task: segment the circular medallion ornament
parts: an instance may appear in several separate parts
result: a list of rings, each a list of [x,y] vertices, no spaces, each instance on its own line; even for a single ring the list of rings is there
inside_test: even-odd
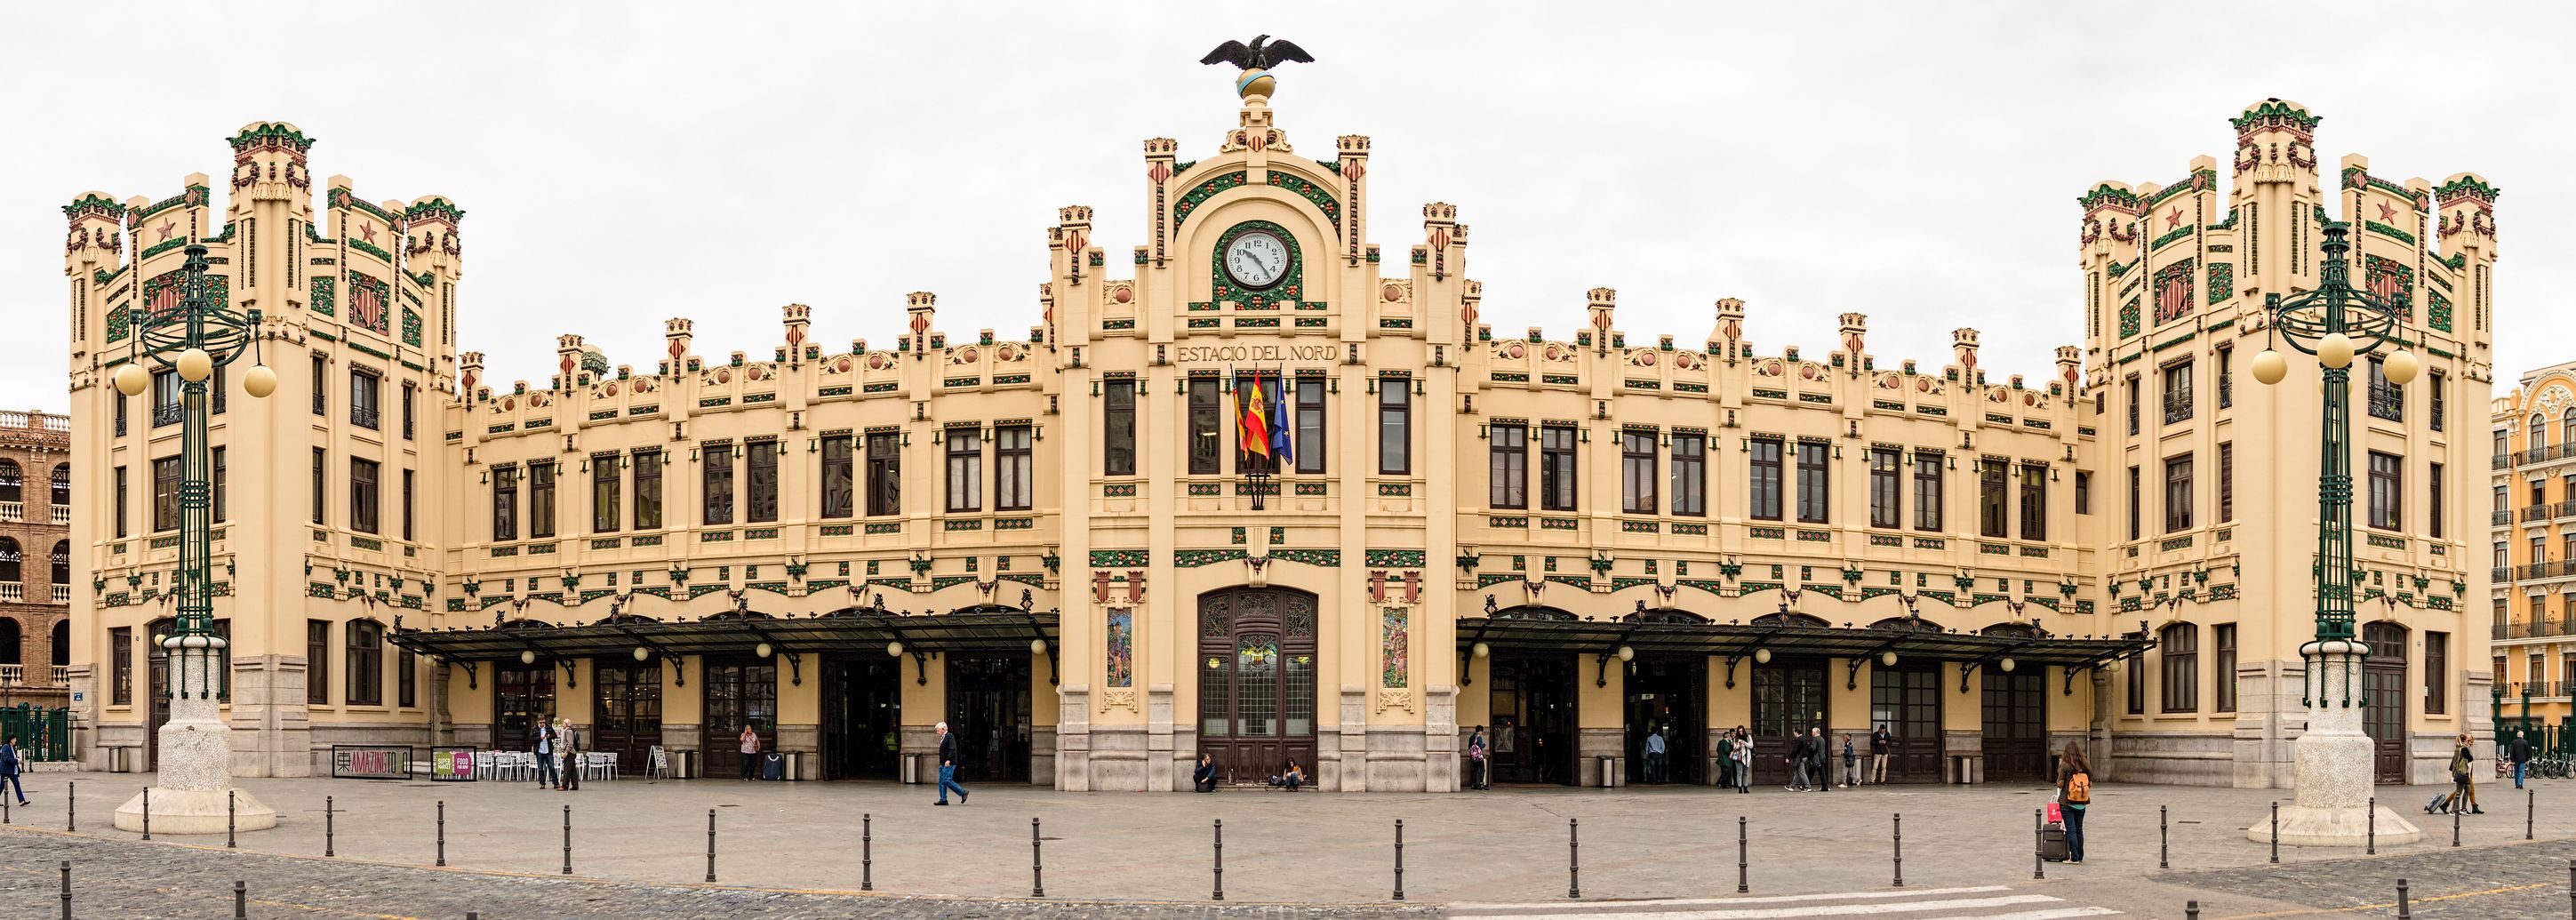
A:
[[[1383,287],[1382,294],[1384,299],[1389,302],[1401,301],[1403,292],[1401,287],[1391,284]]]
[[[1279,283],[1286,275],[1289,263],[1289,247],[1280,236],[1270,231],[1256,229],[1241,233],[1228,243],[1222,255],[1223,267],[1229,279],[1239,286],[1251,289],[1267,289]]]

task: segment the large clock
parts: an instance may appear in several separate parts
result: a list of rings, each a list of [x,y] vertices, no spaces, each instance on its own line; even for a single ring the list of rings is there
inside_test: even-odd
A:
[[[1255,229],[1243,232],[1230,241],[1222,253],[1223,267],[1228,277],[1238,286],[1255,290],[1271,288],[1287,275],[1291,252],[1285,241],[1273,231]]]

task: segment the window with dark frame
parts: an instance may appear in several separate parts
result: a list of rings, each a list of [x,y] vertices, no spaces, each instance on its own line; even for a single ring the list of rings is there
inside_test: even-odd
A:
[[[1749,515],[1756,519],[1776,521],[1782,519],[1782,466],[1784,442],[1777,437],[1755,437],[1749,441]]]
[[[151,417],[153,428],[176,424],[182,420],[183,392],[179,376],[172,369],[153,372],[150,379]]]
[[[397,706],[403,708],[415,708],[417,704],[417,661],[414,652],[407,648],[397,648]]]
[[[2218,523],[2228,523],[2233,521],[2232,504],[2232,482],[2233,460],[2232,441],[2219,443],[2218,448],[2217,518]]]
[[[1919,531],[1938,532],[1944,530],[1944,455],[1918,450],[1913,453],[1915,526]]]
[[[2212,630],[2214,666],[2213,712],[2230,713],[2237,711],[2237,625],[2232,623],[2213,625]]]
[[[2428,476],[2428,501],[2427,536],[2436,539],[2443,538],[2445,529],[2444,468],[2442,463],[2434,462],[2429,465]]]
[[[1407,378],[1386,377],[1379,380],[1379,472],[1383,475],[1410,475],[1412,468],[1410,457],[1412,398]],[[1544,451],[1546,436],[1542,433],[1542,447]]]
[[[1825,523],[1830,521],[1830,472],[1828,464],[1829,444],[1801,440],[1796,445],[1798,519],[1802,522]]]
[[[349,460],[349,493],[348,528],[354,531],[371,534],[379,533],[380,503],[380,466],[377,461],[355,458]]]
[[[2126,710],[2128,715],[2143,715],[2145,710],[2145,687],[2146,663],[2144,655],[2138,655],[2127,659],[2125,696]]]
[[[381,377],[373,370],[354,364],[349,368],[350,410],[350,420],[353,425],[371,430],[380,430],[381,421],[380,410]]]
[[[208,392],[211,415],[224,415],[227,410],[227,370],[225,365],[215,365],[209,380]]]
[[[2397,455],[2374,451],[2368,454],[2369,495],[2368,500],[2369,519],[2368,526],[2375,529],[2399,530],[2402,522],[2402,458]]]
[[[868,516],[884,516],[900,514],[901,441],[899,432],[871,432],[867,437],[866,452],[868,501],[867,512]]]
[[[746,443],[745,488],[745,522],[750,523],[767,523],[778,521],[779,473],[779,442],[773,439]]]
[[[401,539],[407,542],[415,540],[415,471],[410,469],[401,470],[402,480],[401,484],[402,522]]]
[[[1489,506],[1496,509],[1519,510],[1528,508],[1528,430],[1523,424],[1493,424],[1489,431]]]
[[[492,541],[497,542],[517,540],[518,468],[508,465],[496,465],[489,470],[493,499],[491,525]]]
[[[623,522],[624,502],[623,491],[624,465],[620,455],[610,453],[591,456],[590,462],[593,484],[592,508],[594,533],[612,533],[620,530]]]
[[[2160,630],[2160,710],[2166,714],[2197,712],[2197,626],[2189,623],[2175,623]]]
[[[1651,430],[1628,430],[1621,433],[1622,492],[1622,509],[1626,514],[1660,514],[1658,455],[1658,433]]]
[[[2140,466],[2133,465],[2128,468],[2128,539],[2133,542],[2141,539],[2143,522],[2142,505],[2142,478]]]
[[[2023,463],[2019,468],[2020,539],[2027,541],[2043,541],[2047,539],[2047,489],[2049,469],[2045,464]]]
[[[2428,374],[2429,418],[2430,431],[2438,432],[2444,431],[2447,399],[2445,375],[2438,370]]]
[[[2193,516],[2192,487],[2193,465],[2190,453],[2165,460],[2165,493],[2166,533],[2174,533],[2191,529]]]
[[[527,464],[529,501],[528,506],[527,531],[532,539],[545,539],[556,536],[556,523],[555,484],[557,465],[554,461],[537,461]]]
[[[2448,680],[2447,665],[2449,632],[2427,631],[2424,635],[2424,713],[2429,714],[2445,714],[2447,707],[2447,688]]]
[[[1870,500],[1870,526],[1881,528],[1899,528],[1903,521],[1901,504],[1902,482],[1902,452],[1896,447],[1872,447],[1869,454]]]
[[[410,381],[404,381],[400,387],[401,437],[406,440],[415,440],[415,384]]]
[[[1032,509],[1034,500],[1033,428],[1025,425],[1000,426],[996,429],[995,458],[996,491],[994,507],[996,511],[1026,511]]]
[[[2233,377],[2232,372],[2232,348],[2219,348],[2216,353],[2217,389],[2217,406],[2221,409],[2232,408]]]
[[[311,356],[312,413],[317,416],[327,416],[327,391],[328,375],[325,356],[317,352]]]
[[[662,528],[663,524],[663,452],[659,450],[638,450],[631,455],[635,482],[632,514],[633,528],[640,531]]]
[[[2368,401],[2368,413],[2372,417],[2395,422],[2403,422],[2403,406],[2404,390],[2387,378],[2384,368],[2384,358],[2373,356],[2367,360]]]
[[[1296,438],[1294,444],[1297,472],[1321,474],[1327,471],[1327,452],[1328,433],[1325,404],[1326,382],[1318,378],[1301,378],[1296,381]]]
[[[1219,380],[1213,377],[1193,377],[1187,383],[1188,444],[1188,473],[1194,475],[1210,475],[1222,473],[1222,461],[1226,440],[1223,431],[1219,386]]]
[[[318,447],[311,450],[310,501],[310,512],[311,524],[320,525],[325,524],[326,508],[327,451]]]
[[[2166,424],[2173,424],[2192,419],[2195,409],[2192,389],[2193,375],[2193,361],[2185,360],[2162,368],[2164,420]]]
[[[1575,450],[1576,434],[1572,426],[1546,425],[1540,428],[1540,470],[1539,501],[1543,510],[1571,511],[1576,509],[1578,487]]]
[[[734,521],[735,514],[734,491],[734,446],[730,444],[714,444],[701,447],[703,510],[703,524],[711,526],[731,525]]]
[[[327,705],[329,701],[330,678],[330,622],[326,620],[312,619],[307,621],[307,669],[305,677],[308,704]]]
[[[133,656],[134,644],[131,626],[110,628],[109,649],[111,660],[111,704],[121,706],[131,705],[133,696]]]
[[[2127,434],[2134,436],[2140,433],[2141,398],[2140,379],[2138,375],[2131,374],[2126,379]]]
[[[154,459],[153,464],[153,532],[179,529],[180,524],[180,488],[182,477],[182,457],[172,456]]]
[[[223,446],[213,446],[210,451],[211,514],[213,523],[225,523],[227,519],[227,448]]]
[[[1676,433],[1671,436],[1670,454],[1671,496],[1671,513],[1675,515],[1706,516],[1706,453],[1707,435],[1700,433]]]
[[[374,706],[382,704],[382,625],[369,620],[351,620],[344,629],[347,638],[346,673],[348,682],[344,696],[345,703],[354,706]]]
[[[1136,382],[1125,379],[1113,379],[1103,383],[1103,476],[1131,476],[1136,474]]]
[[[980,430],[975,428],[958,428],[946,431],[946,511],[950,513],[979,512],[982,508],[980,488],[982,451]]]
[[[2087,516],[2091,515],[2091,473],[2079,470],[2075,474],[2075,514]]]
[[[846,432],[822,437],[820,447],[820,478],[819,515],[827,519],[852,517],[855,511],[856,477],[853,437]]]
[[[1982,458],[1978,461],[1980,534],[1985,537],[1999,539],[2008,537],[2008,502],[2006,461],[1998,458]]]

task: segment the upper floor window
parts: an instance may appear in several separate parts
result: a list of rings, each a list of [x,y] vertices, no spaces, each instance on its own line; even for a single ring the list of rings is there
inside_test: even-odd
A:
[[[348,527],[352,530],[371,534],[380,532],[380,466],[376,461],[354,458],[349,460],[349,486],[350,502]]]
[[[2233,501],[2232,490],[2233,455],[2232,442],[2221,442],[2218,446],[2217,517],[2218,523],[2227,523],[2233,520],[2232,509]]]
[[[1937,532],[1943,530],[1944,457],[1940,454],[1920,451],[1914,453],[1914,485],[1915,525],[1918,530]]]
[[[778,518],[778,472],[779,442],[774,439],[749,442],[746,446],[745,507],[745,521],[752,523],[775,522]]]
[[[1528,458],[1527,428],[1517,423],[1492,425],[1489,432],[1489,505],[1498,509],[1527,509]]]
[[[53,469],[50,479],[51,504],[61,506],[71,505],[71,482],[68,464],[59,464]]]
[[[2444,465],[2437,462],[2429,465],[2428,492],[2428,525],[2427,536],[2436,539],[2444,537]]]
[[[2079,470],[2075,474],[2075,513],[2079,515],[2091,515],[2090,507],[2092,494],[2091,473]]]
[[[180,486],[182,478],[182,458],[173,456],[153,460],[154,497],[153,508],[153,531],[175,530],[181,526],[180,501]]]
[[[1902,454],[1899,449],[1891,447],[1872,447],[1869,454],[1869,467],[1870,527],[1893,528],[1901,526],[1901,498]]]
[[[1571,511],[1577,508],[1576,433],[1572,426],[1548,425],[1540,429],[1540,500],[1543,510]]]
[[[2394,454],[2372,451],[2368,456],[2369,495],[2368,500],[2368,526],[2376,529],[2397,530],[2401,527],[2403,498],[2402,479],[2402,458]]]
[[[2139,466],[2133,465],[2128,468],[2128,540],[2133,541],[2141,539],[2143,517],[2142,510],[2142,472]]]
[[[2432,431],[2444,431],[2447,399],[2444,374],[2436,370],[2428,375],[2429,406],[2428,411],[2428,420]]]
[[[2187,530],[2192,527],[2192,482],[2193,466],[2191,454],[2184,454],[2167,460],[2165,464],[2165,499],[2167,519],[2165,531],[2169,533]]]
[[[1757,437],[1749,441],[1749,516],[1764,520],[1780,520],[1782,516],[1782,456],[1784,444],[1779,438]]]
[[[1982,536],[1994,538],[2008,537],[2008,502],[2006,461],[1995,458],[1984,458],[1979,461],[1979,508],[1980,532]]]
[[[2138,376],[2133,374],[2126,378],[2126,410],[2127,434],[2134,436],[2140,433],[2140,414],[2141,396]]]
[[[153,373],[151,379],[152,426],[158,427],[180,423],[183,401],[182,381],[174,371],[162,370]]]
[[[311,524],[320,525],[325,524],[327,484],[327,453],[326,449],[315,447],[311,451],[310,488],[310,512]]]
[[[734,446],[729,444],[717,444],[702,447],[702,465],[703,523],[707,525],[728,525],[734,522]]]
[[[381,379],[371,370],[352,364],[349,376],[350,400],[350,419],[353,425],[372,430],[380,430],[380,399]]]
[[[0,502],[23,502],[23,474],[20,465],[13,460],[0,458]]]
[[[1195,475],[1221,474],[1224,441],[1218,379],[1211,377],[1197,377],[1189,380],[1187,387],[1188,442],[1188,473]]]
[[[969,427],[946,431],[946,511],[953,513],[981,511],[982,507],[980,494],[982,454],[979,429]],[[1213,388],[1214,380],[1205,381]]]
[[[2160,631],[2161,673],[2161,710],[2168,713],[2192,712],[2197,710],[2197,626],[2189,623],[2175,623]]]
[[[1707,435],[1700,433],[1676,433],[1671,436],[1671,513],[1679,515],[1702,516],[1706,514],[1705,496],[1706,486],[1706,453]]]
[[[317,416],[327,416],[327,391],[328,375],[325,356],[317,352],[310,356],[311,372],[311,383],[312,413]]]
[[[590,463],[593,479],[593,531],[597,533],[615,532],[621,528],[623,507],[623,472],[621,458],[615,454],[601,454],[592,456]]]
[[[401,417],[401,436],[406,440],[415,439],[415,403],[416,387],[411,381],[404,381],[401,386],[401,403],[400,407]]]
[[[1657,514],[1660,504],[1657,488],[1659,484],[1657,432],[1650,430],[1628,430],[1621,433],[1622,509],[1626,513]]]
[[[2162,368],[2164,422],[2171,424],[2188,420],[2194,416],[2194,397],[2192,392],[2193,362],[2187,360]]]
[[[2020,537],[2024,540],[2038,541],[2047,540],[2047,489],[2049,468],[2044,464],[2024,463],[2019,468]]]
[[[638,530],[658,529],[663,526],[663,453],[659,450],[638,450],[632,456],[635,483],[633,497],[633,527]]]
[[[1411,473],[1410,446],[1412,406],[1410,390],[1406,378],[1387,377],[1379,380],[1379,441],[1380,473],[1388,475],[1407,475]]]
[[[1830,520],[1830,472],[1827,459],[1830,444],[1802,441],[1796,445],[1798,497],[1797,501],[1798,519],[1803,522],[1824,523]]]
[[[517,540],[518,470],[515,466],[495,466],[490,471],[493,500],[491,526],[492,540],[496,542]]]
[[[995,511],[1025,511],[1033,508],[1033,430],[1029,425],[1001,426],[996,431],[995,463],[996,467],[996,488]]]
[[[1128,379],[1105,381],[1103,392],[1103,476],[1130,476],[1136,474],[1136,384]]]
[[[528,529],[531,538],[541,539],[556,536],[555,481],[557,466],[553,461],[531,462],[527,467],[529,496]]]
[[[2384,359],[2374,356],[2367,361],[2368,399],[2368,411],[2373,418],[2403,422],[2403,389],[2387,379],[2384,369]]]
[[[844,518],[854,514],[855,474],[852,437],[845,433],[823,437],[820,447],[820,516],[826,518]]]
[[[900,495],[900,435],[896,432],[872,432],[867,437],[867,513],[870,517],[901,514]]]
[[[127,476],[127,467],[120,465],[112,469],[113,491],[114,536],[122,538],[128,535],[130,523],[129,494]]]
[[[2232,348],[2223,348],[2216,351],[2217,393],[2217,404],[2220,409],[2232,408],[2233,377],[2232,372]]]
[[[1301,378],[1296,383],[1294,455],[1297,473],[1323,473],[1327,471],[1326,460],[1327,428],[1325,403],[1326,383],[1323,379]]]

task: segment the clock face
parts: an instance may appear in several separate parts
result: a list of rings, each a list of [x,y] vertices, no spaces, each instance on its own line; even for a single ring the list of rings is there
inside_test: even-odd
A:
[[[1266,289],[1278,283],[1287,273],[1290,256],[1288,246],[1277,234],[1263,230],[1254,230],[1240,234],[1227,245],[1222,256],[1223,266],[1228,276],[1238,285],[1253,289]]]

